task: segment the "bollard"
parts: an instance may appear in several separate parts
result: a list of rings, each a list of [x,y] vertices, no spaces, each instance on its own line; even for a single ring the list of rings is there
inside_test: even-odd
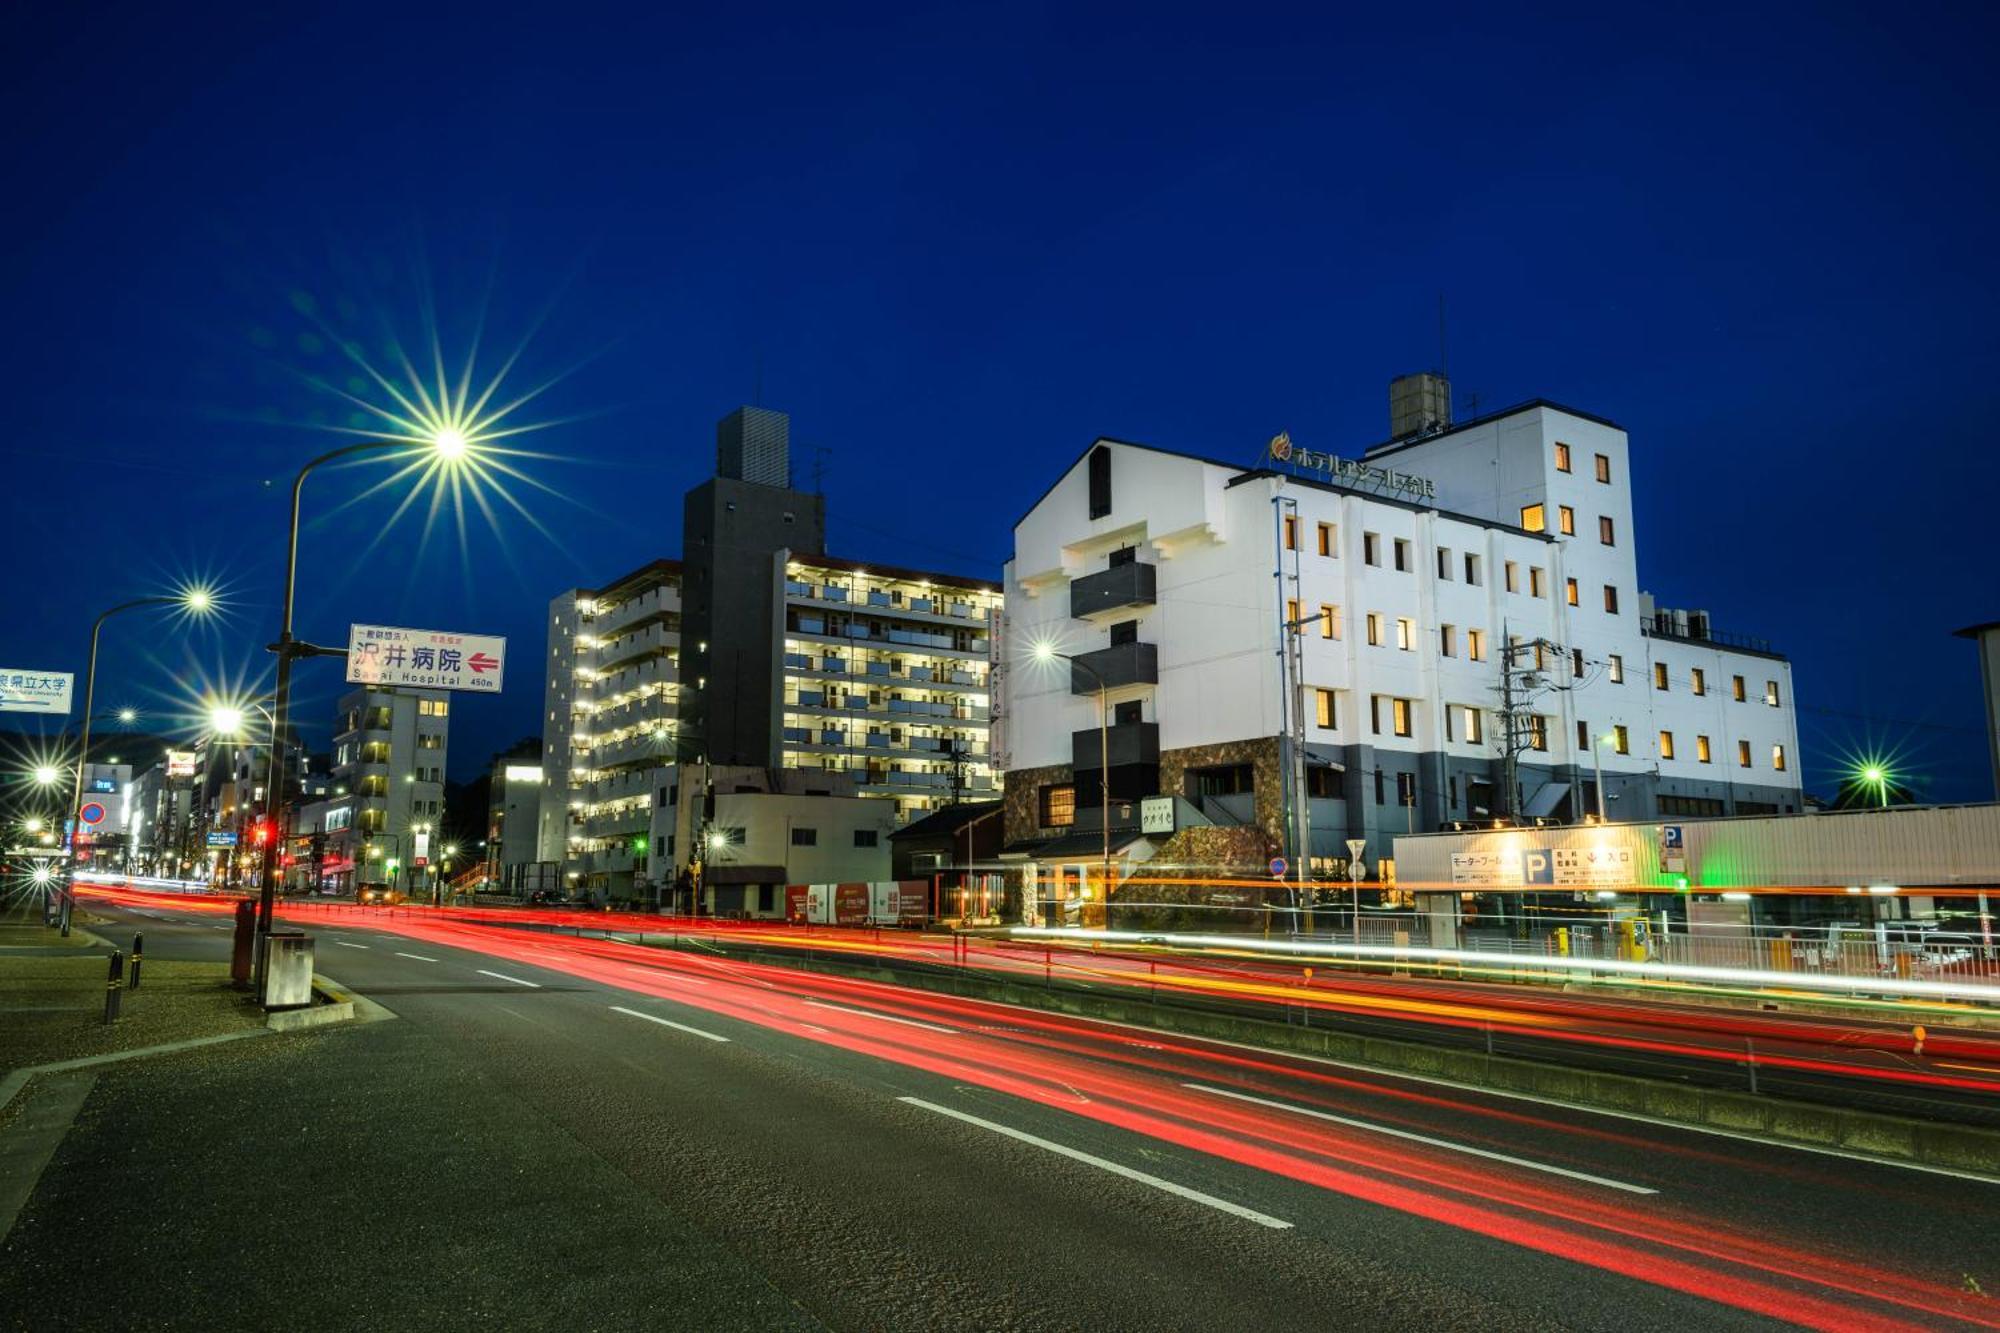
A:
[[[135,933],[132,949],[128,988],[135,991],[140,987],[142,961],[143,933]]]
[[[116,1021],[119,1016],[124,959],[121,952],[115,951],[109,957],[108,979],[103,1022],[108,1025]]]

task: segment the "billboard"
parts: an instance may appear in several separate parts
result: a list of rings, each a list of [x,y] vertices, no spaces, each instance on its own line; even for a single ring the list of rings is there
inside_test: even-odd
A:
[[[196,752],[167,749],[164,753],[165,773],[170,778],[194,776],[196,769]]]

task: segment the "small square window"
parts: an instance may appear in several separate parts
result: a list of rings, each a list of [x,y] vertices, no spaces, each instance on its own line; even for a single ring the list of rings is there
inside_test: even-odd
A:
[[[1520,526],[1528,532],[1541,532],[1546,529],[1545,508],[1543,504],[1539,503],[1520,507]]]

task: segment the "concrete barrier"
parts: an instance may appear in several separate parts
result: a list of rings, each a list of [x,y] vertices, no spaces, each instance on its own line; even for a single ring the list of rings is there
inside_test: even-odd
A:
[[[1523,1094],[1571,1105],[1895,1162],[1907,1162],[2000,1177],[2000,1131],[1611,1073],[1604,1073],[1479,1052],[1272,1022],[1264,1019],[1068,989],[1046,989],[964,972],[904,970],[746,947],[708,939],[700,951],[966,998],[979,999],[1336,1060],[1452,1082],[1471,1088]],[[680,939],[655,936],[650,945],[680,948]]]

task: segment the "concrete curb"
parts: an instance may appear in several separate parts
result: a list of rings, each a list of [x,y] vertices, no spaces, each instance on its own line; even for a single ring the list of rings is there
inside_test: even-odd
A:
[[[370,1022],[397,1017],[393,1012],[316,972],[312,979],[315,1002],[307,1007],[269,1012],[265,1026],[274,1031],[287,1032],[352,1021]]]
[[[1472,1088],[1519,1094],[1589,1110],[1606,1111],[1901,1165],[1910,1164],[2000,1179],[2000,1131],[1573,1068],[1478,1052],[1286,1025],[1265,1020],[1076,991],[1046,990],[974,975],[899,971],[850,963],[730,949],[710,941],[704,951],[824,973],[1313,1056],[1457,1083]]]
[[[19,1092],[35,1076],[69,1071],[145,1057],[168,1054],[229,1041],[268,1035],[268,1029],[253,1027],[231,1032],[34,1066],[28,1066],[13,1070],[0,1079],[0,1109],[4,1109]]]

